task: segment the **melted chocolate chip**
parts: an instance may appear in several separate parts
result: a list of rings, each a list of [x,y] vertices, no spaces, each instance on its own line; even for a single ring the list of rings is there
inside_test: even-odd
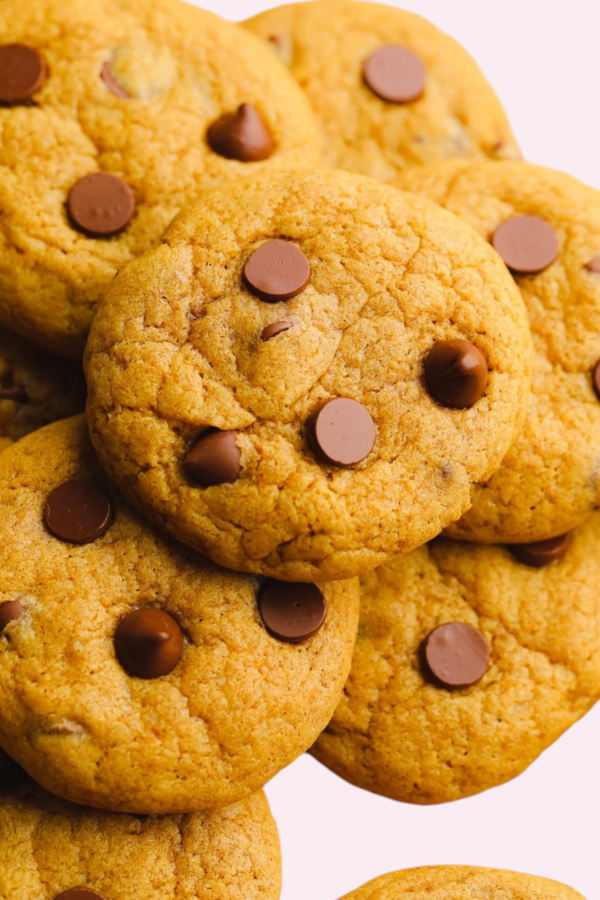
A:
[[[0,605],[0,633],[4,630],[9,623],[17,620],[22,616],[25,611],[24,607],[19,600],[14,600],[12,601],[8,601]]]
[[[103,238],[114,236],[126,228],[134,214],[135,202],[132,190],[121,178],[109,173],[99,172],[82,177],[71,189],[67,203],[68,212],[73,225],[90,237]]]
[[[536,216],[525,215],[514,217],[501,224],[496,230],[492,238],[492,244],[507,266],[514,272],[521,274],[536,274],[544,270],[556,260],[559,250],[558,240],[552,227],[543,219]]]
[[[234,483],[239,477],[241,470],[241,453],[236,442],[238,431],[226,431],[212,430],[202,435],[188,453],[184,461],[183,466],[186,473],[192,480],[204,487],[214,486],[226,483]]]
[[[42,87],[47,75],[47,65],[44,59],[35,49],[19,43],[0,46],[0,104],[11,105],[23,103],[31,99],[36,92]]]
[[[266,326],[262,331],[260,337],[260,342],[266,342],[278,335],[294,327],[294,323],[289,320],[281,320]]]
[[[105,490],[92,479],[82,478],[68,481],[55,488],[48,496],[46,503],[44,517],[46,525],[55,537],[67,542],[78,544],[84,544],[92,542],[103,536],[111,523],[113,516],[113,508],[111,500]]]
[[[246,261],[243,272],[243,278],[248,288],[264,302],[278,302],[291,299],[306,289],[311,277],[311,269],[307,257],[296,245],[284,240],[276,239],[261,245]]]
[[[424,363],[425,378],[428,390],[432,397],[444,406],[456,409],[470,408],[484,395],[488,380],[488,366],[481,352],[472,344],[463,340],[436,341]]]
[[[327,611],[325,599],[321,591],[315,584],[303,583],[292,583],[270,580],[262,594],[259,601],[260,614],[267,629],[271,635],[279,640],[290,643],[299,643],[314,635],[322,626],[325,620]]]
[[[547,566],[554,561],[562,558],[566,553],[569,543],[569,535],[565,534],[548,540],[526,544],[509,545],[509,549],[518,561],[531,567],[540,568]]]
[[[245,162],[252,162],[265,160],[273,154],[275,147],[273,138],[259,112],[253,105],[244,102],[235,113],[226,114],[210,126],[207,132],[207,142],[214,152],[228,159],[233,159]]]
[[[439,685],[448,689],[458,689],[470,687],[480,681],[488,668],[489,660],[489,647],[484,637],[479,630],[465,623],[453,622],[438,627],[429,635],[423,646],[423,658],[427,671]]]
[[[76,887],[63,892],[56,896],[53,900],[108,900],[105,896],[92,889],[85,887]]]
[[[426,80],[426,72],[423,62],[413,51],[406,47],[394,45],[384,45],[375,50],[365,62],[363,69],[363,76],[366,84],[377,96],[386,101],[394,103],[407,103],[418,99],[424,93]]]
[[[347,398],[336,398],[325,403],[311,418],[307,424],[307,438],[314,452],[330,463],[342,467],[348,467],[356,465],[368,456],[372,450],[375,442],[375,429],[372,417],[368,411],[362,404]]]
[[[176,667],[182,656],[184,643],[182,630],[174,618],[164,611],[153,608],[146,608],[133,611],[124,617],[119,624],[115,637],[115,646],[117,657],[122,666],[130,675],[145,679],[154,679],[167,675]]]

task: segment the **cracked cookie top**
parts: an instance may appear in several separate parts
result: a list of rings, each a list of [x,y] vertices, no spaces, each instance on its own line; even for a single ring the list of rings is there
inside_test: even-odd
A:
[[[447,532],[451,537],[488,543],[506,542],[515,543],[537,542],[560,536],[585,521],[600,504],[600,238],[600,192],[567,175],[527,163],[482,163],[447,163],[404,174],[395,184],[442,205],[472,226],[497,249],[511,271],[527,308],[534,344],[532,389],[524,429],[491,481],[473,488],[471,509]]]
[[[509,547],[478,545],[439,539],[401,559],[391,561],[361,578],[361,621],[351,671],[344,693],[331,722],[313,747],[314,756],[338,774],[358,786],[400,801],[424,804],[447,802],[478,793],[516,777],[600,698],[600,513],[567,537],[560,556],[520,560]]]
[[[114,281],[96,317],[87,348],[88,416],[92,440],[107,471],[131,501],[161,526],[226,567],[293,581],[333,580],[357,575],[432,538],[468,506],[471,483],[490,478],[521,427],[528,390],[530,340],[524,307],[511,277],[496,253],[467,226],[439,208],[373,180],[342,172],[296,170],[257,178],[207,192],[176,219],[159,247],[124,269]]]
[[[183,813],[224,806],[250,794],[308,748],[333,714],[349,669],[358,620],[358,581],[293,585],[222,570],[198,554],[161,535],[126,504],[102,472],[90,445],[83,416],[48,426],[16,443],[0,455],[0,744],[26,771],[51,792],[77,803],[131,813]]]
[[[102,14],[90,0],[4,0],[0,31],[0,323],[39,344],[64,355],[80,358],[97,302],[119,267],[154,245],[183,202],[201,188],[269,168],[309,165],[320,162],[315,120],[304,95],[283,65],[246,31],[214,15],[177,0],[102,0]]]
[[[448,159],[520,158],[520,153],[501,103],[476,63],[460,44],[422,17],[389,5],[351,0],[320,0],[281,6],[263,12],[244,22],[245,27],[260,37],[283,60],[306,93],[319,121],[324,157],[328,165],[388,181],[404,169]]]

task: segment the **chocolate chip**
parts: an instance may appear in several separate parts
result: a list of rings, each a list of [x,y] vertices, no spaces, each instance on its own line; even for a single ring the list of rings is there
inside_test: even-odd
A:
[[[440,686],[450,689],[459,689],[469,687],[480,681],[487,669],[489,661],[489,646],[480,631],[465,623],[455,622],[441,625],[433,631],[426,640],[423,647],[424,660],[429,673]]]
[[[569,540],[569,534],[542,541],[526,544],[510,545],[509,549],[518,561],[526,565],[537,568],[541,568],[548,565],[554,561],[560,559],[565,555],[568,548]]]
[[[18,620],[23,614],[25,610],[22,604],[17,599],[12,601],[8,601],[0,605],[0,634],[10,622]]]
[[[457,339],[436,342],[430,351],[424,363],[425,378],[428,390],[432,397],[444,406],[456,409],[470,408],[484,395],[488,380],[488,367],[485,359],[477,347],[466,341]]]
[[[322,626],[325,620],[327,609],[325,599],[321,591],[316,585],[307,583],[293,583],[270,580],[262,594],[259,601],[260,614],[267,629],[272,636],[282,641],[295,644],[302,642],[315,634]]]
[[[16,787],[26,778],[26,774],[22,768],[15,762],[0,748],[0,790],[5,791],[9,791]]]
[[[23,404],[29,404],[29,396],[26,390],[22,387],[12,384],[4,386],[0,384],[0,400],[9,400],[16,403]]]
[[[304,291],[311,279],[311,268],[305,254],[294,244],[284,240],[276,239],[261,245],[246,261],[243,272],[243,278],[248,288],[263,301],[274,302],[289,300]]]
[[[600,401],[600,359],[596,364],[593,370],[592,375],[593,385],[596,395]]]
[[[28,101],[42,86],[47,75],[47,65],[44,59],[35,49],[19,43],[0,46],[0,104],[14,105]]]
[[[114,95],[122,99],[131,99],[131,95],[120,85],[112,70],[111,63],[109,62],[105,62],[101,71],[101,78],[110,92]]]
[[[407,103],[417,99],[424,93],[426,78],[426,72],[423,62],[413,51],[406,47],[395,45],[384,45],[375,50],[364,63],[363,70],[363,77],[368,87],[378,96],[386,101],[394,103]]]
[[[550,266],[557,258],[559,249],[557,237],[551,226],[539,216],[523,215],[508,219],[497,228],[492,238],[492,244],[507,266],[513,271],[520,274],[536,274]]]
[[[294,327],[294,323],[289,320],[281,320],[266,326],[262,331],[260,337],[261,342],[266,342],[277,335]]]
[[[600,274],[600,256],[593,259],[584,266],[589,271],[596,274]]]
[[[119,624],[115,637],[115,647],[118,660],[126,671],[133,676],[146,679],[155,679],[169,674],[176,666],[180,660],[183,652],[183,634],[179,625],[173,617],[164,611],[153,608],[136,609],[124,617]]]
[[[339,466],[346,467],[355,465],[367,457],[373,448],[375,441],[375,429],[372,417],[368,411],[362,404],[347,398],[337,398],[327,402],[313,415],[307,424],[307,437],[314,452],[322,456],[326,461]]]
[[[84,887],[78,887],[67,890],[61,893],[54,898],[54,900],[108,900],[105,896],[91,889]]]
[[[206,487],[228,483],[234,483],[238,478],[241,471],[241,453],[236,442],[238,431],[227,431],[211,430],[200,437],[186,456],[183,465],[185,472],[189,477],[202,486]]]
[[[135,202],[132,190],[121,178],[109,173],[99,172],[82,177],[71,189],[67,203],[68,212],[73,224],[88,236],[100,238],[114,236],[126,228],[134,214]]]
[[[46,525],[53,535],[64,541],[77,544],[84,544],[92,542],[103,536],[111,523],[113,516],[112,502],[103,488],[90,478],[82,478],[65,482],[53,490],[47,498],[44,516]]]
[[[273,154],[275,147],[274,140],[260,114],[252,104],[244,103],[238,108],[237,112],[224,115],[210,126],[207,132],[207,140],[209,145],[214,152],[228,159],[233,159],[245,162],[251,162],[265,160]]]

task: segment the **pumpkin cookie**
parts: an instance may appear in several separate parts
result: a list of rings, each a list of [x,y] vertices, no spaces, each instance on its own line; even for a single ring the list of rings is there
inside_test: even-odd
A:
[[[534,342],[533,380],[526,425],[493,479],[473,488],[472,508],[447,533],[452,537],[488,543],[533,543],[561,535],[582,523],[600,504],[600,230],[600,192],[564,174],[526,163],[450,163],[406,174],[397,183],[434,201],[460,216],[495,246],[514,276],[528,310]]]
[[[495,253],[474,231],[437,207],[375,181],[344,172],[300,170],[259,177],[207,192],[172,224],[161,246],[122,271],[110,289],[93,326],[87,351],[88,417],[93,442],[107,471],[135,505],[182,540],[227,567],[294,581],[331,580],[354,576],[433,537],[468,506],[471,482],[485,480],[495,471],[521,425],[528,390],[530,341],[525,311],[512,279]]]
[[[176,0],[103,0],[101,7],[86,0],[3,0],[0,31],[0,323],[39,344],[64,355],[80,358],[96,304],[118,268],[155,244],[176,212],[199,188],[277,168],[319,163],[318,137],[314,117],[303,94],[286,69],[254,36],[212,14]]]
[[[387,874],[373,880],[342,898],[342,900],[399,900],[404,897],[413,900],[489,900],[586,900],[578,892],[567,886],[540,877],[500,870],[463,866],[440,866],[411,869]]]
[[[0,451],[24,435],[53,421],[73,415],[83,410],[85,403],[85,384],[83,375],[77,365],[45,352],[0,328]]]
[[[452,801],[493,787],[517,776],[600,698],[600,513],[554,548],[553,554],[537,551],[515,557],[508,549],[439,539],[400,560],[394,560],[361,578],[361,622],[349,680],[332,721],[312,749],[318,759],[353,784],[397,800],[422,804]]]
[[[0,896],[5,900],[199,900],[278,900],[281,886],[281,865],[278,832],[262,791],[224,809],[178,816],[136,816],[111,813],[74,805],[52,796],[28,778],[8,790],[2,778],[2,763],[0,759],[0,829],[3,863],[0,867]]]
[[[321,585],[291,585],[221,570],[199,555],[160,535],[125,504],[105,478],[90,446],[83,416],[51,425],[23,439],[0,456],[0,743],[43,787],[73,802],[119,811],[141,813],[190,812],[223,806],[249,795],[310,746],[333,713],[349,669],[358,618],[358,582]]]
[[[318,0],[314,2],[287,5],[264,11],[243,24],[267,43],[285,61],[307,95],[320,123],[324,157],[328,164],[388,181],[404,169],[453,158],[519,158],[520,153],[506,116],[494,91],[471,56],[454,40],[421,17],[391,6],[351,0]]]

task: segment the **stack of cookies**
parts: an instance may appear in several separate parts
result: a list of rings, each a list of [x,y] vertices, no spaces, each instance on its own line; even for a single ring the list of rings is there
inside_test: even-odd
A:
[[[395,799],[423,805],[460,799],[515,777],[600,698],[600,453],[600,194],[567,176],[523,162],[499,101],[470,56],[432,24],[395,8],[351,0],[324,0],[276,8],[238,26],[176,0],[29,0],[3,0],[0,29],[0,765],[0,896],[5,900],[278,900],[282,878],[277,832],[261,787],[306,750],[353,784]],[[427,897],[433,900],[582,900],[574,890],[536,877],[482,869],[439,867],[385,875],[347,898]]]

